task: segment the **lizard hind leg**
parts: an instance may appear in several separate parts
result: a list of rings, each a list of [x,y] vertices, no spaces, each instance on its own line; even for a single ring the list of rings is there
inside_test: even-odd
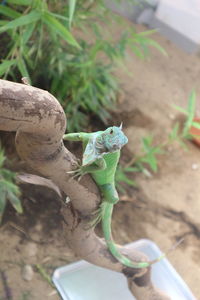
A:
[[[102,219],[102,217],[104,213],[106,207],[106,203],[104,201],[100,204],[99,208],[92,213],[92,221],[88,224],[90,225],[89,228],[96,227],[98,223],[100,223]]]
[[[92,221],[90,222],[90,226],[92,227],[96,227],[97,224],[101,222],[104,209],[105,204],[103,201],[100,205],[100,207],[96,210],[94,211],[92,215],[93,217]]]

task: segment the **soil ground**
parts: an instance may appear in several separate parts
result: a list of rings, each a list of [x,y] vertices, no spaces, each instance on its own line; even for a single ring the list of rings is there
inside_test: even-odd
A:
[[[152,172],[150,177],[140,174],[135,175],[134,179],[137,183],[137,188],[133,189],[129,187],[127,195],[120,198],[129,201],[122,201],[116,205],[113,221],[113,233],[117,242],[123,244],[142,238],[152,239],[163,250],[168,249],[177,239],[184,237],[184,243],[169,255],[169,260],[189,286],[197,299],[200,299],[200,257],[199,253],[200,245],[200,151],[194,144],[187,142],[188,151],[186,151],[177,143],[172,144],[158,160],[159,168],[157,173]],[[153,134],[156,142],[164,142],[176,121],[181,119],[179,114],[171,104],[186,107],[189,94],[194,87],[199,100],[200,88],[199,82],[200,74],[200,57],[196,55],[188,55],[160,35],[155,33],[154,37],[166,50],[169,57],[164,57],[158,51],[153,50],[150,58],[146,61],[141,61],[130,52],[125,63],[132,76],[120,68],[116,71],[121,83],[121,95],[117,110],[117,119],[123,120],[125,133],[129,136],[129,144],[123,152],[122,161],[140,152],[141,137]],[[55,193],[45,188],[27,186],[23,191],[23,203],[25,212],[24,216],[17,216],[10,206],[7,209],[3,224],[0,230],[0,268],[1,274],[6,275],[9,288],[15,300],[60,299],[56,292],[38,270],[36,264],[40,265],[50,276],[56,267],[78,260],[74,255],[66,243],[59,211],[60,205]],[[23,279],[26,265],[32,265],[34,274],[29,273],[31,280],[27,281]],[[197,115],[200,110],[200,102],[197,100]],[[2,291],[2,279],[0,279],[0,291]],[[4,297],[0,292],[0,300]],[[138,30],[142,30],[142,27],[138,26]]]

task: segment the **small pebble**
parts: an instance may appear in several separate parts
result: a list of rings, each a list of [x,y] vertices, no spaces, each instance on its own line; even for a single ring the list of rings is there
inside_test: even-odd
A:
[[[192,166],[192,170],[197,170],[199,167],[199,165],[195,163],[193,163]]]
[[[175,120],[175,115],[173,114],[169,114],[168,116],[171,120]]]
[[[65,200],[66,205],[67,204],[71,201],[69,196],[67,196]]]
[[[148,178],[152,178],[153,177],[151,172],[148,170],[144,168],[143,170],[143,174]]]
[[[25,247],[25,252],[28,257],[32,257],[36,256],[38,249],[36,244],[32,242],[28,243]]]
[[[27,264],[27,265],[24,266],[22,270],[22,278],[27,281],[31,281],[33,277],[34,273],[32,266]]]

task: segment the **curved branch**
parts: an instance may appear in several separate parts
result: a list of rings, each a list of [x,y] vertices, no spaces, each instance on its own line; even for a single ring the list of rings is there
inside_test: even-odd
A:
[[[97,236],[92,228],[89,228],[88,224],[92,212],[97,209],[100,202],[99,193],[95,185],[89,176],[84,176],[80,183],[70,178],[66,172],[74,168],[77,164],[76,159],[63,145],[62,138],[66,128],[66,118],[63,110],[58,101],[50,94],[46,91],[22,84],[0,80],[0,130],[11,131],[16,131],[16,147],[19,154],[34,170],[54,181],[65,194],[70,197],[71,203],[62,207],[62,213],[66,231],[67,241],[76,254],[82,258],[94,264],[123,273],[128,278],[130,288],[133,294],[137,295],[137,299],[152,299],[169,300],[170,298],[155,289],[151,282],[150,275],[150,268],[146,269],[135,269],[127,268],[120,264],[108,251],[103,239],[101,239]],[[122,253],[128,256],[135,261],[146,260],[146,256],[139,252],[131,251],[127,248],[121,247]]]

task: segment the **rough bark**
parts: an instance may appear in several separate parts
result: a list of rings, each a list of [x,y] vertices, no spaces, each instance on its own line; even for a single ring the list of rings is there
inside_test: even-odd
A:
[[[42,175],[52,180],[70,198],[71,202],[62,206],[62,213],[65,226],[67,239],[68,243],[76,254],[80,257],[94,264],[113,270],[124,273],[128,280],[130,289],[135,296],[140,300],[168,300],[171,298],[159,291],[152,285],[150,273],[150,268],[146,269],[135,269],[127,268],[118,262],[114,258],[107,249],[104,240],[99,238],[95,233],[93,229],[88,226],[92,212],[97,209],[100,202],[99,193],[94,183],[89,176],[84,176],[81,182],[71,179],[66,172],[76,167],[76,157],[66,149],[63,143],[62,138],[66,128],[66,119],[64,111],[57,100],[50,94],[46,91],[22,84],[0,80],[0,130],[16,132],[16,148],[21,158],[25,161],[36,171]],[[121,246],[120,251],[135,261],[147,260],[145,255]]]

